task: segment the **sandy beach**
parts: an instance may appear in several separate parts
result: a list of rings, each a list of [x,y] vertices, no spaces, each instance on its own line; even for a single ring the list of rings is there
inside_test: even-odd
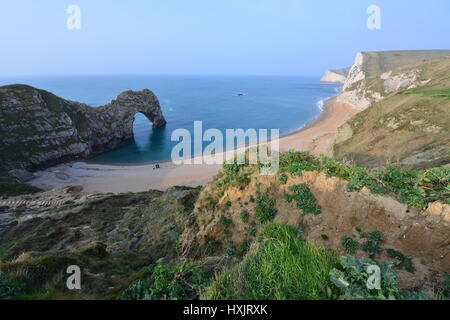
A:
[[[152,189],[163,190],[174,185],[197,186],[204,185],[217,173],[222,165],[192,164],[175,165],[171,162],[160,163],[161,169],[153,170],[154,164],[134,165],[110,165],[92,164],[85,162],[77,162],[60,165],[34,174],[37,178],[30,182],[34,185],[47,189],[77,185],[83,187],[86,193],[105,193],[138,192]],[[330,154],[335,133],[339,127],[356,114],[361,111],[347,104],[339,103],[333,98],[325,102],[323,111],[319,117],[308,124],[300,130],[280,138],[280,151],[284,152],[290,150],[309,151],[316,155],[323,154]]]

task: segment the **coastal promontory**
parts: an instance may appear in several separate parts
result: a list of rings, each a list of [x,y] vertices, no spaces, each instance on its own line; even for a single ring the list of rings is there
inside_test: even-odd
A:
[[[95,108],[82,103],[66,100],[46,91],[25,85],[9,85],[0,87],[0,170],[6,172],[19,169],[31,170],[43,168],[63,162],[72,160],[85,159],[120,146],[133,137],[133,123],[136,113],[143,113],[149,120],[155,129],[165,125],[166,121],[162,113],[158,99],[150,90],[146,89],[139,91],[126,91],[120,94],[108,104]]]

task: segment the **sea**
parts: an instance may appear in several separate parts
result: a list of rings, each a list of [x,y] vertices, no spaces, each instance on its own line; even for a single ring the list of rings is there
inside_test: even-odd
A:
[[[18,83],[25,84],[49,91],[65,99],[86,103],[94,108],[106,104],[122,92],[129,89],[136,90],[147,88],[153,91],[159,99],[162,110],[168,124],[163,128],[153,130],[150,123],[144,115],[136,114],[134,124],[134,138],[125,145],[89,160],[93,163],[118,164],[139,164],[165,161],[170,160],[172,149],[180,141],[171,141],[172,132],[177,129],[186,129],[193,134],[194,121],[202,121],[203,131],[211,128],[218,129],[224,133],[226,129],[279,129],[281,135],[288,134],[298,130],[320,114],[325,100],[338,94],[339,84],[322,84],[319,77],[305,76],[219,76],[158,75],[105,75],[101,76],[28,76],[0,77],[0,85]]]

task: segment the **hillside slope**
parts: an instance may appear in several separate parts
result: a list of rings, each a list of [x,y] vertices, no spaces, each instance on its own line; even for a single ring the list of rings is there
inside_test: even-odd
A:
[[[434,59],[442,58],[450,55],[450,50],[404,50],[400,51],[389,51],[367,52],[361,52],[357,54],[354,65],[350,69],[344,88],[345,90],[357,82],[363,79],[378,76],[389,71],[403,66]]]
[[[231,251],[240,252],[254,241],[258,229],[264,224],[273,220],[278,223],[299,226],[307,239],[315,245],[328,247],[342,252],[342,238],[354,237],[362,232],[380,232],[383,236],[383,245],[411,257],[413,272],[400,272],[401,283],[404,288],[420,287],[431,280],[432,270],[443,272],[450,269],[450,257],[448,232],[450,228],[450,206],[422,193],[421,188],[434,188],[433,183],[428,184],[423,181],[432,181],[425,176],[437,174],[435,170],[418,174],[389,168],[377,173],[358,168],[346,166],[327,158],[317,159],[307,154],[291,152],[282,156],[280,174],[272,176],[260,175],[255,167],[242,165],[224,165],[224,169],[213,181],[203,188],[193,212],[196,227],[183,233],[182,249],[186,254],[197,255],[203,252]],[[442,192],[442,201],[447,202],[444,189],[450,182],[450,172],[445,168],[438,172],[444,176],[438,187]],[[362,247],[357,255],[362,256],[366,251],[371,257],[376,246],[366,242],[366,248]],[[382,259],[390,259],[382,250],[376,249],[376,256],[381,253]],[[421,197],[429,203],[416,202]]]
[[[450,164],[450,57],[422,62],[395,69],[376,77],[367,78],[352,86],[361,94],[360,99],[366,99],[371,106],[357,115],[339,129],[334,149],[334,155],[339,159],[346,159],[367,167],[376,167],[391,163],[416,167],[429,167]]]

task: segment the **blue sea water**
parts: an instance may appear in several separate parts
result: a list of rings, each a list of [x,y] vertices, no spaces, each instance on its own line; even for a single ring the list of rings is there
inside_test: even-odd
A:
[[[203,120],[203,129],[216,128],[224,132],[228,129],[279,129],[281,134],[287,134],[300,128],[320,114],[323,99],[336,95],[337,84],[321,84],[318,77],[245,76],[53,76],[51,77],[28,77],[0,78],[0,85],[15,83],[23,83],[46,90],[66,99],[82,102],[94,107],[106,104],[121,92],[129,89],[138,90],[146,87],[156,93],[168,125],[164,128],[152,130],[149,121],[141,114],[137,114],[134,123],[134,139],[127,144],[117,149],[100,155],[89,161],[93,162],[117,164],[135,164],[169,160],[172,149],[178,142],[171,141],[171,134],[175,129],[182,128],[188,129],[192,134],[194,121]],[[235,96],[236,93],[246,93],[246,96]]]

